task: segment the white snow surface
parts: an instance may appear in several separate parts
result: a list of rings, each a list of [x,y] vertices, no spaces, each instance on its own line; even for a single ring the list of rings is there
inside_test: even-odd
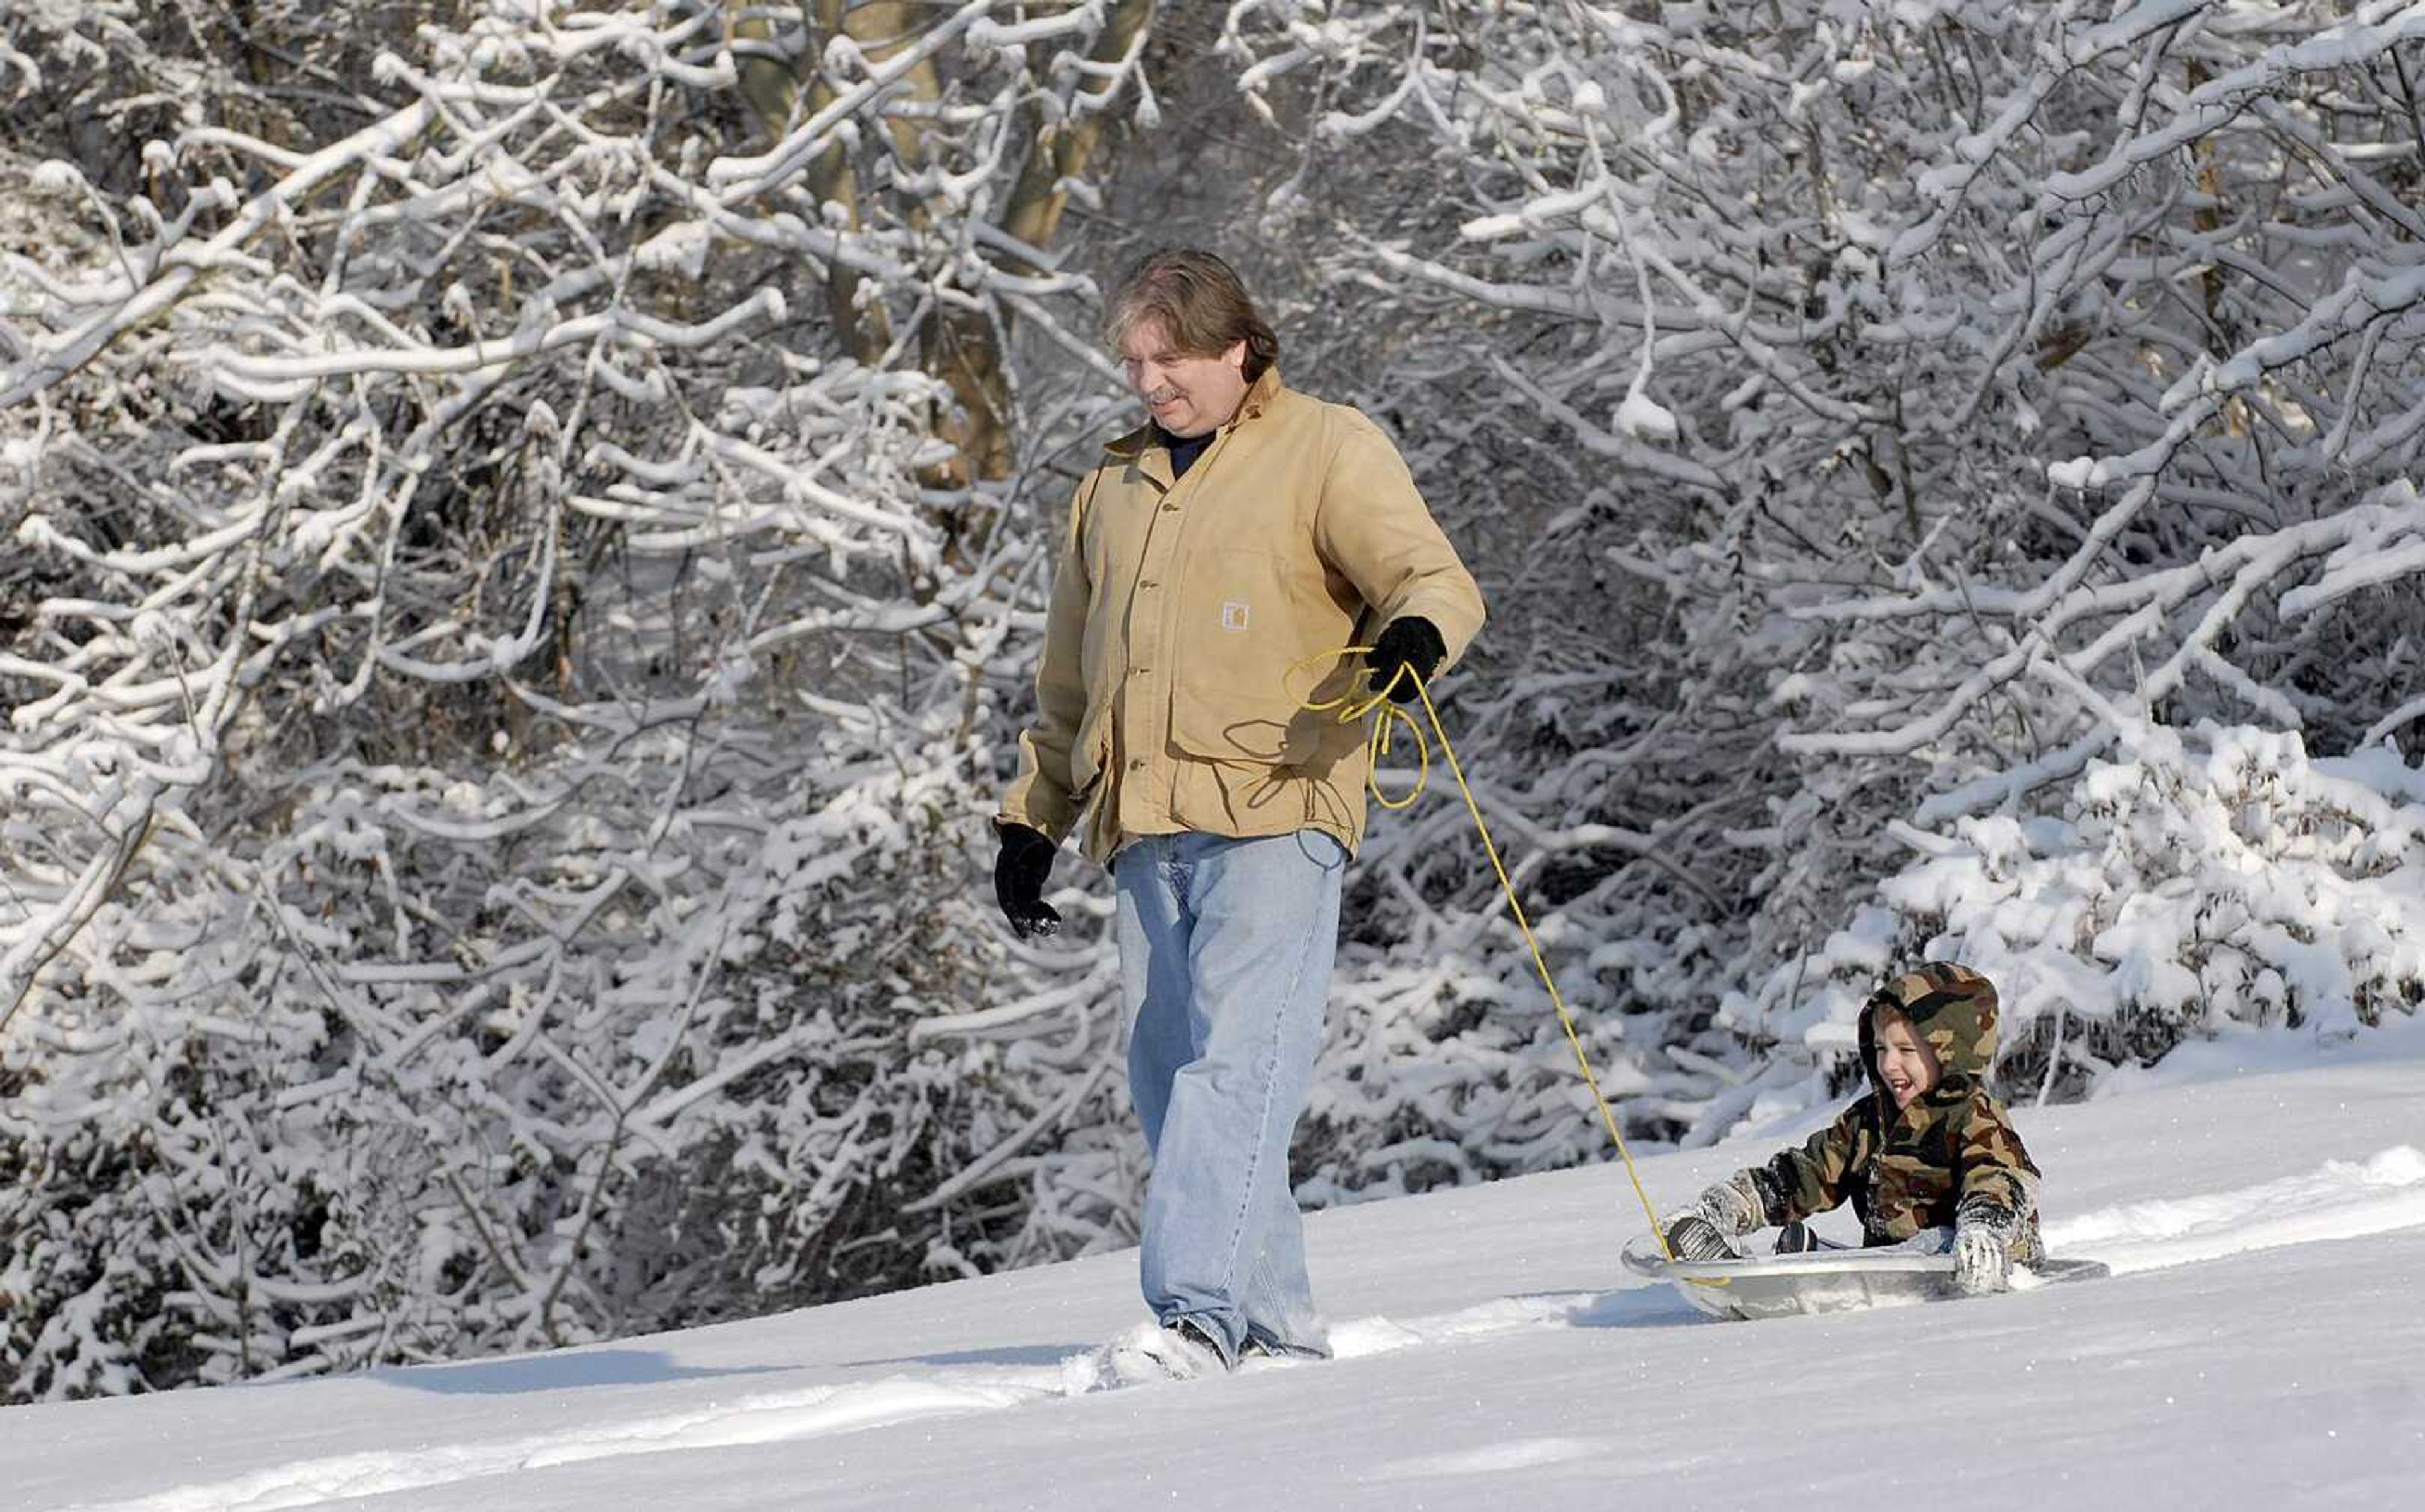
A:
[[[2425,1021],[2329,1047],[2286,1071],[2278,1042],[2198,1058],[2192,1079],[2151,1075],[2126,1094],[2015,1115],[2047,1179],[2042,1202],[2051,1249],[2111,1263],[2112,1279],[1934,1305],[1749,1324],[1716,1324],[1618,1270],[1617,1249],[1645,1225],[1622,1170],[1603,1166],[1327,1211],[1308,1221],[1317,1288],[1335,1319],[1333,1362],[1253,1365],[1234,1377],[1067,1396],[1064,1362],[1138,1319],[1132,1251],[692,1331],[515,1359],[0,1411],[0,1506],[149,1512],[256,1512],[297,1506],[586,1512],[614,1508],[1388,1508],[1828,1505],[1920,1497],[1965,1508],[2412,1506],[2425,1458]],[[1669,1205],[1778,1146],[1791,1130],[1641,1162],[1653,1199]]]

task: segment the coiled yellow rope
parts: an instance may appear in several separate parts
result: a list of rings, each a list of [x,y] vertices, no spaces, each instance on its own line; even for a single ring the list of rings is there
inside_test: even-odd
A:
[[[1676,1259],[1607,1100],[1602,1093],[1571,1015],[1563,998],[1422,677],[1411,666],[1401,664],[1389,682],[1359,700],[1353,692],[1322,702],[1301,701],[1300,708],[1315,712],[1338,709],[1340,724],[1354,724],[1378,709],[1368,741],[1368,785],[1383,808],[1401,811],[1417,802],[1427,783],[1429,769],[1428,742],[1421,725],[1405,708],[1388,698],[1400,678],[1410,679],[1462,795],[1515,919],[1522,932],[1543,983],[1575,1055],[1580,1069],[1666,1260]],[[1404,722],[1417,742],[1418,772],[1414,785],[1395,800],[1380,788],[1378,774],[1380,758],[1389,750],[1392,722]],[[1345,657],[1370,655],[1372,646],[1353,645],[1298,661],[1290,672]]]

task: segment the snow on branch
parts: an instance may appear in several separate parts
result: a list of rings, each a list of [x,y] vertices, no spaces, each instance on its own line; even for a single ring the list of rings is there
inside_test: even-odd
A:
[[[1116,1232],[1119,1206],[1075,1193],[1037,1199],[1036,1225],[1000,1219],[998,1128],[1109,1127],[1100,1013],[1056,1025],[972,1045],[912,1040],[913,1004],[963,1004],[1006,974],[1042,990],[1066,967],[1015,959],[964,888],[988,740],[1013,693],[984,670],[1054,536],[1022,494],[1023,405],[1015,323],[1069,342],[1091,281],[1060,268],[1053,213],[1103,165],[1038,121],[1093,119],[1146,65],[1145,13],[1132,0],[1035,13],[986,0],[897,27],[915,7],[598,7],[483,0],[410,35],[357,35],[305,8],[245,23],[343,71],[349,90],[172,113],[128,169],[84,160],[40,171],[0,269],[0,520],[18,549],[0,623],[0,778],[10,838],[0,870],[0,1076],[9,1130],[45,1173],[0,1199],[1,1400],[291,1374],[575,1340],[858,1290]],[[132,27],[121,76],[89,76],[69,31],[32,30],[30,88],[168,97],[233,13],[201,0],[183,24]],[[1096,1168],[1109,1137],[1080,1134],[1071,1152],[1024,1151],[1020,1170]]]
[[[1695,889],[1643,904],[1652,868],[1634,857],[1560,872],[1565,921],[1628,1030],[1621,1053],[1655,1090],[1625,1111],[1642,1132],[1696,1141],[1828,1094],[1862,978],[1936,947],[1937,927],[1879,899],[1908,859],[1892,836],[2057,809],[2106,762],[2142,762],[2182,729],[2268,731],[2321,754],[2414,742],[2424,578],[2414,515],[2425,390],[2417,363],[2425,140],[2413,83],[2425,6],[2163,0],[2055,6],[1539,8],[1258,0],[1230,8],[1225,40],[1267,119],[1315,111],[1345,146],[1316,145],[1272,204],[1280,225],[1317,203],[1350,233],[1329,277],[1399,328],[1381,391],[1516,524],[1487,655],[1584,676],[1599,703],[1552,696],[1495,708],[1520,732],[1496,752],[1581,820],[1647,832],[1739,907],[1711,911]],[[1440,1058],[1494,1037],[1431,988],[1375,995],[1374,1022],[1442,1028]],[[1358,204],[1359,171],[1395,150],[1439,187],[1426,213]],[[1388,890],[1417,931],[1440,914],[1447,863],[1402,856]],[[1463,1138],[1430,1157],[1453,1180],[1486,1163]],[[2077,1092],[2082,1064],[2064,1049],[2050,1087]],[[2071,980],[2044,957],[2032,1001]]]

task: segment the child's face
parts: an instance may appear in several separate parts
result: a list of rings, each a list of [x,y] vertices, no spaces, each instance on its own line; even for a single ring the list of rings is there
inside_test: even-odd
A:
[[[1879,1076],[1892,1096],[1899,1111],[1935,1084],[1937,1070],[1932,1053],[1916,1039],[1908,1020],[1899,1015],[1882,1015],[1874,1044]]]

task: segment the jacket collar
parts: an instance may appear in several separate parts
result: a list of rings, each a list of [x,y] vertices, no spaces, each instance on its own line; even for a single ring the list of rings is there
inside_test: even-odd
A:
[[[1249,386],[1237,413],[1219,429],[1224,432],[1261,416],[1285,390],[1276,363],[1269,367]],[[1161,444],[1156,438],[1156,427],[1148,422],[1105,444],[1105,452],[1116,456],[1133,458],[1150,450],[1162,450]]]

